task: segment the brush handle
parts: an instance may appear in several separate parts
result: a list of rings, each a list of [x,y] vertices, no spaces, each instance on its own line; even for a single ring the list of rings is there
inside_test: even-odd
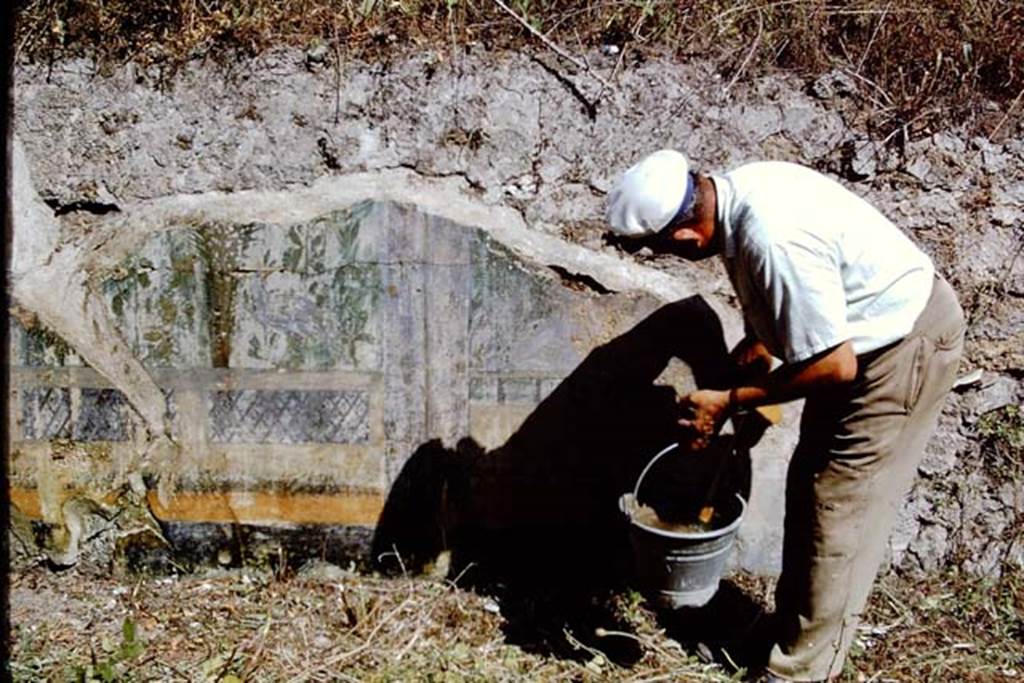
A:
[[[713,501],[724,472],[731,460],[738,453],[741,448],[748,449],[758,441],[768,426],[781,422],[782,414],[781,406],[777,404],[759,406],[748,412],[740,412],[733,417],[734,429],[731,446],[727,455],[721,458],[705,497],[705,503],[698,515],[698,521],[704,525],[708,525],[713,517],[714,511]]]
[[[736,454],[739,437],[750,417],[750,413],[740,413],[733,418],[735,427],[729,451],[726,455],[720,459],[713,478],[705,496],[705,503],[699,512],[698,519],[702,524],[707,525],[712,519],[714,512],[713,501],[723,474],[731,459]]]

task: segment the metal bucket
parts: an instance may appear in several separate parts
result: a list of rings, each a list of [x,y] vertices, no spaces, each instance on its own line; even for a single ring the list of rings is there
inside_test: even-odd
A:
[[[678,446],[673,443],[654,456],[641,473],[632,493],[623,494],[618,501],[620,509],[630,522],[630,537],[636,573],[644,591],[659,605],[671,608],[703,606],[716,592],[738,529],[745,513],[746,503],[740,495],[716,507],[716,518],[729,521],[725,526],[707,531],[674,531],[651,526],[636,519],[635,514],[639,504],[638,493],[644,477],[657,460]]]

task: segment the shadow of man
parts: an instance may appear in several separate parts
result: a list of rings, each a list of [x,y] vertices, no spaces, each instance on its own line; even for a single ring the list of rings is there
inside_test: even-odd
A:
[[[531,651],[573,658],[588,657],[587,647],[599,647],[612,660],[626,665],[642,656],[635,639],[619,638],[596,641],[595,627],[620,631],[624,626],[601,597],[625,586],[632,566],[626,523],[617,506],[619,495],[630,490],[648,459],[667,444],[680,439],[676,390],[655,382],[673,357],[688,365],[698,387],[726,387],[732,369],[719,318],[701,297],[693,297],[663,306],[622,335],[593,350],[571,374],[541,402],[506,443],[488,453],[467,437],[453,451],[434,441],[422,445],[407,462],[393,486],[376,531],[373,556],[419,568],[447,555],[449,577],[500,597],[508,641]],[[640,497],[660,511],[694,519],[721,452],[661,459],[647,477]],[[735,458],[720,495],[749,488],[750,458]]]

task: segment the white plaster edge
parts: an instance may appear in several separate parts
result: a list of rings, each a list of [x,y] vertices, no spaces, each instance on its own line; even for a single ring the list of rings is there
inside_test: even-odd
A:
[[[730,334],[740,325],[740,314],[714,293],[699,287],[694,276],[668,274],[613,254],[595,251],[530,228],[518,212],[506,206],[488,204],[472,196],[466,181],[459,177],[426,177],[404,167],[321,178],[309,186],[279,191],[247,190],[233,193],[215,192],[167,197],[131,205],[116,221],[129,231],[130,240],[111,240],[95,257],[109,264],[128,254],[139,238],[177,223],[192,224],[202,220],[230,223],[254,222],[288,224],[303,222],[366,200],[394,202],[414,206],[421,211],[464,226],[480,229],[528,262],[544,266],[553,265],[593,278],[610,290],[644,292],[666,302],[701,294],[717,313]]]

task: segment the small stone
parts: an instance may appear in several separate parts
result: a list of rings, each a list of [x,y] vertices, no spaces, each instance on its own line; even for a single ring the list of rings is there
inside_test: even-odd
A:
[[[801,136],[806,135],[807,131],[815,127],[816,123],[816,112],[809,107],[804,107],[794,106],[783,109],[781,126],[784,132],[792,138],[797,139]]]
[[[604,44],[601,49],[602,53],[607,56],[614,56],[620,53],[620,49],[617,45],[609,44]]]
[[[985,171],[989,173],[998,173],[1006,169],[1008,162],[1007,155],[992,149],[984,149],[981,154],[982,160],[982,165]]]
[[[958,155],[966,152],[966,143],[960,137],[947,133],[936,133],[932,138],[932,143],[938,148],[945,152]]]
[[[978,385],[982,380],[985,372],[979,368],[961,375],[954,383],[953,388],[957,390],[964,389]]]
[[[531,174],[525,174],[507,183],[503,188],[505,196],[515,199],[527,199],[536,195],[538,187],[536,178]]]
[[[840,71],[832,71],[817,78],[810,86],[810,94],[819,99],[831,99],[838,96],[843,97],[856,93],[857,87],[853,79],[845,73]]]
[[[877,172],[877,158],[873,142],[864,140],[853,140],[844,145],[844,156],[842,162],[842,171],[845,178],[852,181],[862,181],[871,177]]]
[[[920,156],[906,166],[906,172],[912,176],[923,182],[927,181],[931,173],[932,167],[931,163],[925,156]]]
[[[329,47],[327,43],[317,41],[307,49],[305,56],[305,62],[307,67],[311,67],[315,65],[320,65],[325,62],[329,51]]]
[[[825,100],[833,98],[836,94],[836,93],[830,80],[826,75],[815,80],[810,87],[810,93],[815,97],[819,99]]]
[[[999,501],[1005,508],[1010,510],[1019,511],[1024,501],[1020,500],[1020,496],[1015,482],[1008,482],[1001,485],[998,490],[998,497]]]
[[[105,205],[109,207],[117,207],[119,201],[110,191],[106,184],[101,182],[96,187],[94,193],[93,201],[99,204]]]
[[[990,218],[994,224],[1007,227],[1013,227],[1019,225],[1024,219],[1024,212],[1013,207],[1007,206],[997,206],[990,210]]]
[[[338,583],[350,578],[350,573],[335,565],[321,560],[312,560],[302,565],[297,574],[300,578],[309,579],[314,579],[320,581]]]
[[[108,135],[112,135],[119,131],[119,122],[115,116],[105,115],[100,122],[101,129]]]
[[[981,388],[965,396],[964,407],[965,417],[972,423],[985,414],[1016,403],[1018,399],[1019,386],[1017,381],[1009,376],[997,376],[983,380]]]
[[[175,138],[176,145],[183,150],[189,150],[193,147],[194,131],[186,130],[177,134]]]
[[[942,525],[924,525],[920,533],[913,543],[912,552],[916,555],[925,571],[933,571],[937,568],[941,559],[945,557],[949,549],[948,531]]]
[[[141,473],[137,471],[129,473],[127,480],[132,492],[141,499],[147,495],[148,489]]]
[[[954,467],[957,461],[957,453],[946,444],[932,442],[926,450],[925,454],[918,468],[919,473],[928,477],[936,477],[950,472]]]

